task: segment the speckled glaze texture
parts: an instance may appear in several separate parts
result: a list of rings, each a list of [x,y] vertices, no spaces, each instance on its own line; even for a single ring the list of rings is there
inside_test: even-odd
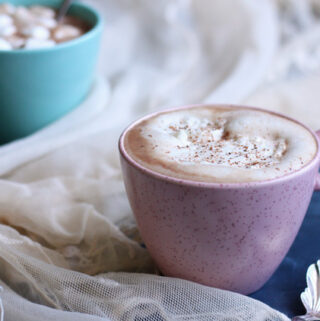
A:
[[[157,174],[138,165],[127,155],[123,147],[123,135],[120,141],[121,164],[128,197],[143,239],[157,265],[165,275],[182,278],[223,289],[249,294],[259,289],[270,277],[282,260],[292,244],[307,210],[317,179],[319,164],[319,150],[315,159],[301,170],[271,181],[241,184],[227,184],[199,183],[174,179]]]

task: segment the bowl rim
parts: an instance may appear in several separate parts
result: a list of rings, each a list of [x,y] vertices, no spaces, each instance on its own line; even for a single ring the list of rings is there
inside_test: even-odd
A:
[[[318,136],[315,131],[299,121],[284,114],[262,108],[244,105],[226,104],[220,103],[222,104],[198,104],[188,105],[166,109],[149,114],[136,120],[124,129],[118,141],[118,147],[120,154],[124,160],[136,169],[144,174],[165,182],[186,186],[190,186],[204,188],[232,189],[245,188],[255,188],[266,187],[272,185],[285,183],[297,176],[303,175],[305,173],[315,166],[319,166],[320,158],[320,141]],[[201,181],[179,178],[162,174],[146,167],[142,165],[132,158],[126,150],[123,142],[128,131],[140,123],[148,119],[168,112],[191,109],[198,107],[208,108],[223,107],[228,107],[238,109],[238,108],[266,112],[273,115],[287,119],[301,126],[310,132],[316,141],[317,146],[317,150],[312,160],[311,160],[301,168],[281,176],[272,179],[257,181],[239,182],[230,182],[226,183]]]
[[[62,43],[60,43],[55,46],[49,48],[27,49],[0,50],[0,57],[3,55],[19,55],[40,54],[58,51],[66,49],[77,45],[87,41],[93,37],[103,29],[103,20],[101,14],[94,8],[84,3],[74,2],[72,4],[73,7],[78,7],[86,10],[95,16],[96,21],[89,31],[88,31],[79,37]],[[35,1],[35,6],[37,3]]]

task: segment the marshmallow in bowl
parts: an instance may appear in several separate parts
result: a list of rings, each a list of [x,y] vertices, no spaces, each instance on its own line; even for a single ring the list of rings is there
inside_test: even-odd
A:
[[[15,8],[12,4],[8,3],[4,3],[0,4],[0,14],[9,14],[9,15],[14,13],[15,9]]]
[[[33,38],[41,40],[45,40],[49,39],[50,35],[50,31],[46,28],[42,26],[38,25],[30,25],[20,29],[20,33],[24,36],[28,37],[29,38]]]
[[[0,38],[0,50],[11,50],[12,48],[11,44],[6,40],[2,38]]]
[[[1,14],[0,12],[0,28],[3,27],[11,25],[13,25],[13,19],[10,15],[6,14]]]
[[[57,27],[58,25],[58,23],[54,18],[42,17],[41,16],[36,18],[36,22],[40,25],[41,25],[47,28],[48,29],[53,29]]]
[[[54,9],[48,7],[37,5],[30,7],[29,11],[35,16],[38,17],[49,18],[55,18],[56,13]]]
[[[49,48],[53,47],[57,44],[56,43],[54,40],[48,39],[44,39],[30,38],[26,41],[25,46],[25,48],[28,49],[32,49]]]
[[[11,36],[16,33],[17,29],[14,25],[10,25],[6,26],[0,27],[0,37],[7,37]]]
[[[81,30],[78,30],[80,29],[76,27],[71,25],[60,25],[54,30],[53,35],[54,39],[59,42],[61,42],[73,39],[79,37],[81,34]]]
[[[25,46],[26,42],[26,39],[20,36],[14,35],[9,37],[8,37],[5,39],[9,42],[13,49],[19,49]]]
[[[13,22],[13,18],[10,15],[6,14],[1,14],[0,12],[0,37],[4,37],[14,35],[12,34],[16,33],[17,29]]]
[[[13,14],[11,16],[13,17],[15,24],[19,27],[21,27],[29,24],[33,22],[34,18],[32,14],[30,12],[26,7],[18,6],[20,7],[17,7]]]
[[[70,16],[66,16],[59,24],[56,18],[56,13],[55,9],[49,7],[38,5],[27,7],[21,6],[17,6],[7,3],[2,3],[0,7],[0,50],[32,49],[49,48],[59,44],[79,37],[89,30],[88,24],[78,18]]]

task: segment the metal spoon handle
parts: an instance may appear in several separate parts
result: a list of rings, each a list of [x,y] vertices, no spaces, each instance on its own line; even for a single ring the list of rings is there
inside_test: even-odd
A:
[[[70,6],[73,0],[64,0],[61,6],[58,11],[57,18],[56,18],[59,23],[66,14],[69,9]]]

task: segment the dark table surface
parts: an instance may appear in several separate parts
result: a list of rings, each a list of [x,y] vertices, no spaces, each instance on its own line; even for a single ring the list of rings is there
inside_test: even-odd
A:
[[[304,221],[297,237],[290,250],[278,269],[264,287],[250,296],[261,301],[291,317],[295,315],[300,315],[306,313],[300,300],[300,293],[306,288],[306,272],[309,265],[316,262],[320,257],[320,192],[314,192],[311,203]]]

